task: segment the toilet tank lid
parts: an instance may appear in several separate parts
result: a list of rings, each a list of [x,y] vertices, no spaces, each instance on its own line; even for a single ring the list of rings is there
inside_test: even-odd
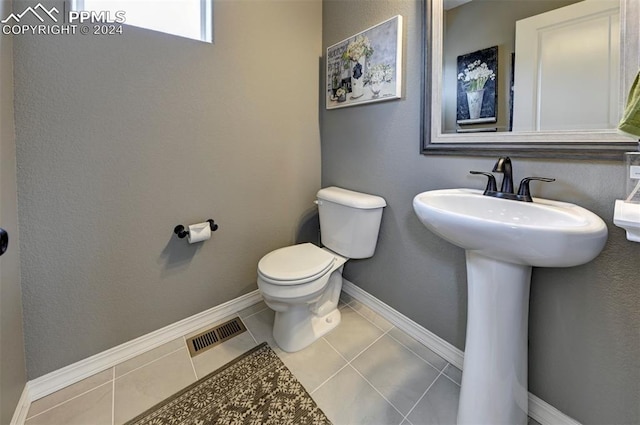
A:
[[[317,193],[317,199],[324,200],[353,208],[368,209],[381,208],[387,206],[385,199],[379,196],[362,193],[341,188],[333,186],[321,189]]]

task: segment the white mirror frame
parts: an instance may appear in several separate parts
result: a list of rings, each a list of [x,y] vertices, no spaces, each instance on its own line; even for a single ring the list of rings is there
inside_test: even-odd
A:
[[[512,156],[593,159],[610,159],[621,160],[623,152],[638,150],[638,142],[619,134],[614,130],[565,131],[561,132],[528,132],[516,133],[506,132],[459,134],[446,134],[442,132],[442,89],[443,69],[442,65],[443,33],[443,0],[423,0],[423,50],[424,58],[422,118],[422,143],[421,150],[423,154],[495,156],[500,153],[509,152]],[[640,68],[640,0],[620,0],[621,38],[621,74],[620,101],[622,110],[632,83]]]

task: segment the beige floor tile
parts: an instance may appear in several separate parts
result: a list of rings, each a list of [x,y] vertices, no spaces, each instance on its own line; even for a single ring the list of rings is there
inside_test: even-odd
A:
[[[340,325],[324,337],[337,351],[349,361],[351,360],[384,333],[377,327],[347,306],[341,309],[342,316]]]
[[[379,328],[384,331],[387,331],[394,327],[393,325],[381,316],[372,310],[368,307],[356,300],[353,300],[348,306],[360,314]]]
[[[349,304],[353,299],[354,298],[350,295],[343,291],[340,293],[339,302],[342,304]]]
[[[250,316],[268,308],[264,301],[261,301],[257,303],[244,309],[237,313],[238,317],[239,315],[241,319],[244,319]]]
[[[387,336],[383,336],[350,364],[357,370],[394,406],[403,414],[407,414],[439,375],[439,371],[393,339]]]
[[[109,382],[53,408],[31,418],[26,421],[24,425],[56,425],[60,424],[69,425],[111,425],[112,421],[112,405],[113,383]]]
[[[38,400],[31,403],[27,416],[29,418],[51,408],[72,398],[84,393],[108,382],[113,379],[113,368],[109,368],[109,369],[89,377]]]
[[[397,328],[395,327],[388,332],[388,335],[400,342],[424,360],[428,362],[437,369],[441,371],[447,366],[448,362],[418,341]]]
[[[358,374],[351,366],[347,366],[312,394],[318,405],[325,413],[334,425],[397,425],[403,421],[403,416],[399,413]]]
[[[274,342],[272,332],[275,313],[262,302],[249,307],[235,315],[242,318],[248,331],[191,359],[183,338],[179,338],[110,369],[55,393],[32,404],[26,425],[52,424],[112,425],[112,408],[114,424],[121,424],[146,410],[264,341],[268,342],[281,359],[312,395],[334,424],[398,425],[455,424],[459,394],[460,371],[420,343],[397,329],[365,306],[343,293],[341,300],[342,322],[337,328],[307,348],[295,353],[285,353]],[[424,390],[438,377],[425,395]],[[203,328],[186,337],[202,332]],[[411,411],[407,419],[402,416]],[[111,381],[115,372],[116,381]]]
[[[456,383],[461,386],[462,372],[462,371],[454,366],[450,364],[448,364],[443,371],[444,374],[450,378]]]
[[[287,367],[309,392],[313,391],[347,363],[322,337],[306,348],[294,353],[289,353],[283,352],[279,355]]]
[[[121,424],[196,381],[195,374],[189,356],[188,350],[185,348],[179,351],[174,352],[120,377],[115,380],[115,424]]]
[[[255,341],[249,332],[245,332],[226,341],[195,356],[191,359],[199,379],[214,371],[257,345]]]
[[[259,344],[266,341],[276,353],[282,353],[282,350],[278,347],[273,338],[273,325],[275,313],[272,309],[266,309],[243,320],[243,322],[257,342]]]
[[[135,369],[145,365],[157,359],[186,346],[183,338],[178,338],[151,350],[146,352],[115,366],[115,376],[117,378]]]
[[[460,391],[460,387],[445,376],[441,375],[427,392],[414,409],[407,417],[412,424],[417,425],[455,425],[457,418],[457,410]]]

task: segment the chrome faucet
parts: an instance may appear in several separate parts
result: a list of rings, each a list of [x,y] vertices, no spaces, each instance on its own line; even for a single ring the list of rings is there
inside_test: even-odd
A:
[[[477,171],[470,171],[471,174],[480,174],[488,177],[487,187],[482,195],[527,202],[532,202],[529,185],[530,181],[535,180],[546,182],[552,182],[556,180],[552,178],[536,177],[527,177],[521,180],[517,195],[514,191],[513,186],[512,164],[510,158],[501,156],[498,159],[492,171],[495,172],[503,173],[503,177],[500,191],[497,190],[497,186],[495,177],[492,173]]]

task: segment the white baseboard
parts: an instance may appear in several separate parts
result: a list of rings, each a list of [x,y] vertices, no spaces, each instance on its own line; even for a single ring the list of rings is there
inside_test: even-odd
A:
[[[120,345],[30,381],[26,384],[10,425],[23,425],[31,403],[52,393],[170,341],[192,332],[235,313],[262,300],[261,294],[256,290],[250,293]],[[383,317],[395,326],[435,352],[447,361],[462,370],[464,353],[460,350],[352,283],[345,279],[342,287],[345,292]],[[580,425],[580,423],[569,417],[529,392],[529,416],[542,425]]]
[[[343,278],[343,291],[374,311],[398,328],[424,345],[461,370],[463,369],[464,352],[431,332],[373,296],[347,280]],[[580,423],[560,411],[529,392],[529,416],[542,425],[580,425]]]
[[[542,425],[552,425],[556,424],[561,425],[582,425],[577,421],[563,413],[551,405],[542,400],[531,393],[529,393],[529,416]]]
[[[21,425],[25,423],[27,416],[27,414],[31,404],[30,391],[29,383],[27,382],[24,388],[10,423],[10,425]]]
[[[462,370],[463,362],[463,352],[451,344],[426,329],[401,313],[379,300],[346,279],[343,279],[343,291],[373,310],[395,326],[415,339],[458,368]]]
[[[145,335],[45,375],[28,382],[25,389],[29,403],[41,398],[72,384],[107,369],[136,356],[222,319],[254,304],[262,300],[262,297],[258,290],[249,293],[210,309],[187,318]]]

